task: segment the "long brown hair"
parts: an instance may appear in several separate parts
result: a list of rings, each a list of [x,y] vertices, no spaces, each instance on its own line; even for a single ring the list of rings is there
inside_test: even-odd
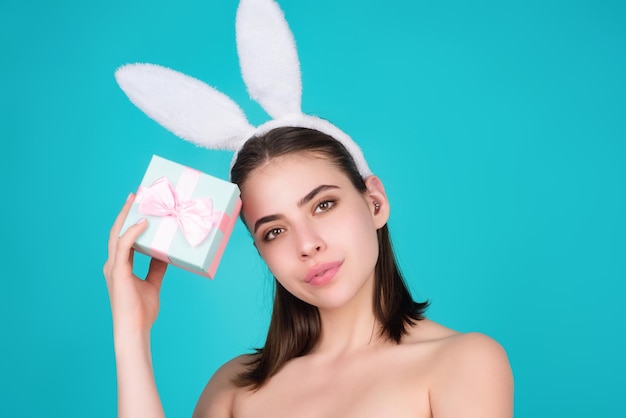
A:
[[[235,383],[241,387],[250,386],[254,389],[258,389],[280,370],[288,360],[308,354],[317,343],[321,332],[321,323],[318,309],[292,295],[275,279],[275,296],[272,314],[265,346],[256,350],[247,364],[248,368],[235,379]],[[237,159],[231,170],[231,180],[242,187],[252,170],[273,158],[289,154],[308,154],[323,157],[335,165],[346,174],[356,189],[363,194],[368,189],[350,154],[340,142],[325,134],[312,129],[295,127],[282,127],[271,130],[264,135],[249,139],[239,152]],[[375,269],[375,288],[373,306],[375,317],[382,325],[381,336],[397,343],[408,332],[407,328],[423,318],[429,302],[415,302],[411,296],[397,265],[387,225],[377,230],[379,254]]]

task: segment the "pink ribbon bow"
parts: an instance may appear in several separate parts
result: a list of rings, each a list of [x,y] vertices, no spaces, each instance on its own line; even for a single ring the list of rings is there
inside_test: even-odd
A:
[[[190,199],[179,201],[179,197],[171,182],[165,177],[160,177],[149,187],[140,187],[138,192],[140,199],[138,211],[145,215],[161,217],[171,217],[175,219],[183,234],[191,246],[196,247],[204,241],[213,227],[219,226],[223,213],[213,211],[211,198]]]

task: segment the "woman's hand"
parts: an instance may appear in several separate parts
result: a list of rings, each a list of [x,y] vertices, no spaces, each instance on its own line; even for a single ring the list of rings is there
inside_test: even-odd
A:
[[[153,258],[150,263],[149,270],[144,281],[132,273],[134,252],[132,246],[135,241],[145,230],[147,226],[147,221],[143,219],[131,227],[119,238],[119,234],[135,196],[131,194],[115,221],[111,229],[108,244],[108,258],[104,265],[104,275],[106,280],[112,312],[115,336],[127,333],[134,334],[148,334],[157,316],[159,309],[159,293],[167,265],[166,263]]]
[[[104,273],[107,283],[113,318],[118,390],[118,418],[157,417],[165,417],[154,378],[150,348],[150,330],[159,312],[159,293],[167,264],[155,259],[151,260],[149,269],[145,281],[133,274],[133,243],[146,229],[148,223],[145,219],[132,226],[119,238],[120,231],[135,197],[131,194],[115,221],[110,232],[108,247],[108,258],[104,266]]]

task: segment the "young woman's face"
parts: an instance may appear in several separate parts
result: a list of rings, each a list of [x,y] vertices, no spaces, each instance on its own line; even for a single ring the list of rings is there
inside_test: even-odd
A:
[[[291,293],[302,300],[319,307],[330,309],[342,306],[371,286],[365,286],[373,283],[374,269],[378,255],[377,230],[387,222],[386,197],[378,179],[371,177],[366,181],[369,191],[362,193],[358,192],[345,174],[332,164],[319,157],[302,155],[288,155],[274,159],[253,171],[242,186],[243,213],[248,227],[253,236],[256,247],[278,281]],[[374,200],[384,205],[384,210],[374,210]]]

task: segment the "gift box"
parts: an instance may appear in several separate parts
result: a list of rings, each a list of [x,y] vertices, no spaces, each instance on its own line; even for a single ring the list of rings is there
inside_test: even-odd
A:
[[[132,246],[142,253],[206,277],[213,278],[228,240],[233,229],[241,207],[240,193],[237,185],[157,156],[153,155],[128,215],[122,227],[120,235],[141,218],[148,219],[148,227]]]

